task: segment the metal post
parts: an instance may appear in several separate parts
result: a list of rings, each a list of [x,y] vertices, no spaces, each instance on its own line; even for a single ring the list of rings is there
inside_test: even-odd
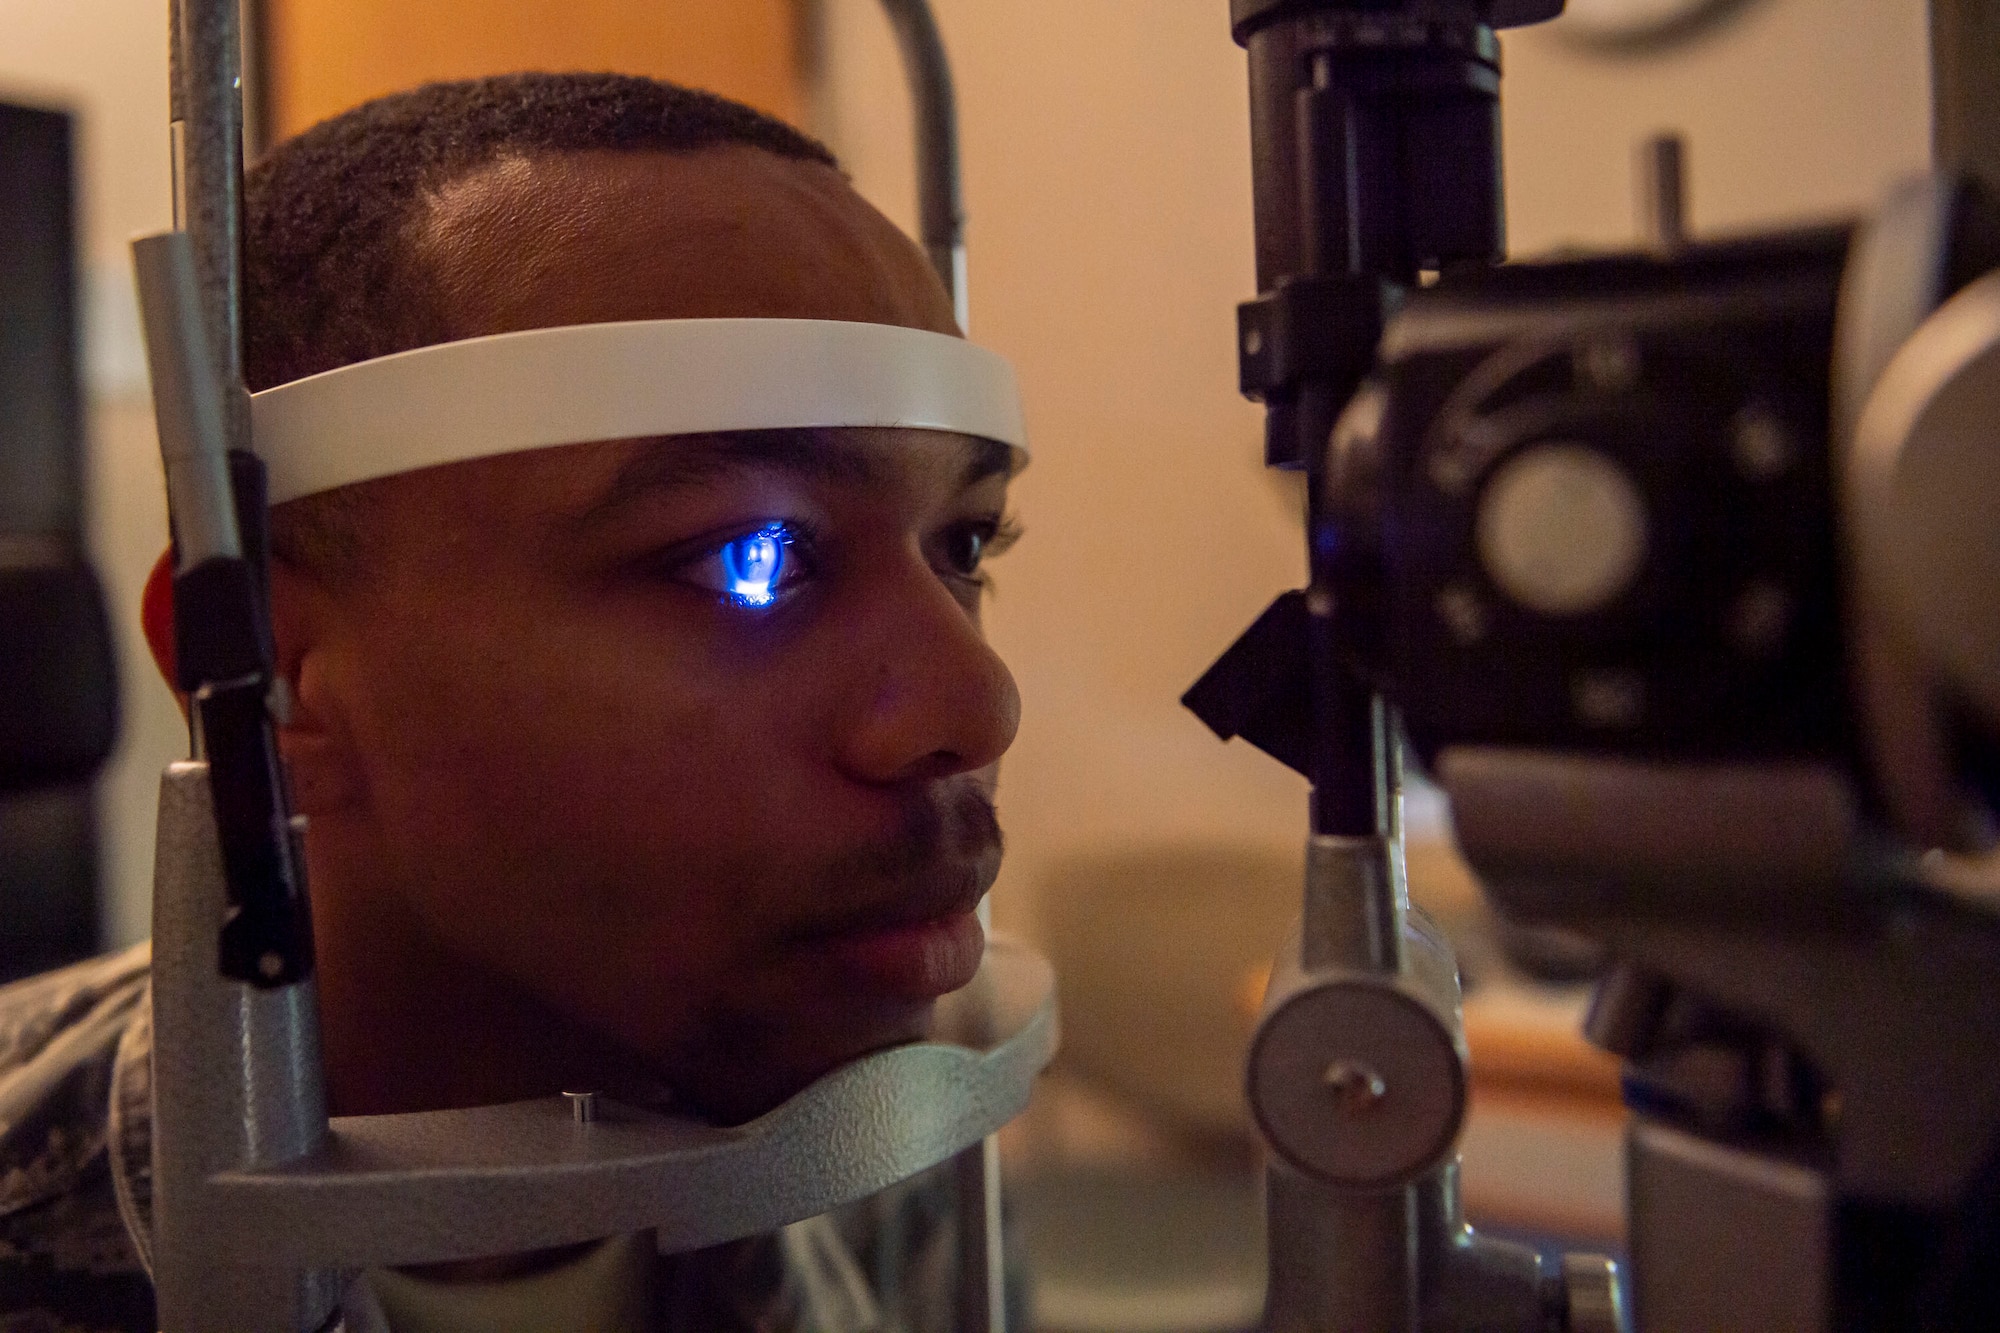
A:
[[[261,158],[276,140],[275,109],[271,78],[270,7],[266,0],[242,0],[240,11],[242,42],[241,98],[244,154],[251,162]]]
[[[247,395],[243,383],[241,321],[242,174],[241,37],[237,0],[178,0],[174,7],[177,61],[173,93],[181,150],[180,182],[185,211],[176,223],[192,237],[203,314],[210,336],[215,372],[224,391],[224,443],[228,452],[245,451],[249,448]]]
[[[966,285],[965,223],[955,94],[950,67],[934,15],[926,0],[883,0],[883,7],[897,39],[911,93],[914,114],[921,242],[949,292],[961,330],[969,330]]]
[[[215,1176],[292,1163],[322,1145],[329,1130],[321,1080],[315,988],[310,982],[264,991],[220,976],[216,924],[227,907],[206,764],[172,764],[162,782],[155,884],[152,1004],[156,1038],[154,1050],[153,1263],[160,1327],[170,1333],[281,1333],[322,1327],[338,1301],[339,1277],[327,1271],[296,1272],[226,1238],[228,1208],[209,1193]]]
[[[1688,217],[1684,142],[1677,134],[1661,134],[1649,138],[1640,145],[1637,156],[1639,225],[1642,242],[1657,253],[1669,255],[1683,247],[1687,242]]]
[[[955,92],[948,59],[934,14],[927,0],[883,0],[883,7],[897,40],[912,98],[921,244],[944,284],[961,332],[969,332],[965,222]],[[954,1177],[959,1216],[959,1333],[1002,1333],[1005,1328],[1005,1275],[998,1141],[990,1138],[956,1158]],[[990,920],[988,908],[982,903],[982,921]]]

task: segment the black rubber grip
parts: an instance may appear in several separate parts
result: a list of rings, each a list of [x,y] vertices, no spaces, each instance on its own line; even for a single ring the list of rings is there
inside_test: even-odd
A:
[[[314,968],[311,923],[298,838],[290,824],[283,771],[265,698],[268,681],[261,679],[212,692],[197,702],[230,906],[221,936],[220,964],[223,975],[264,988],[288,985],[306,979]]]

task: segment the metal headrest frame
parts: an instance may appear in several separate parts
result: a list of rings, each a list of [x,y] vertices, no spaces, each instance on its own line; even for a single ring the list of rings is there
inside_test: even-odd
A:
[[[940,1037],[853,1061],[754,1123],[729,1130],[606,1102],[587,1120],[560,1099],[458,1111],[329,1120],[326,1109],[303,862],[276,752],[270,634],[264,588],[265,465],[251,452],[252,408],[242,375],[242,134],[239,0],[172,0],[175,231],[135,243],[174,534],[176,616],[215,634],[178,633],[180,687],[189,696],[198,760],[171,766],[163,781],[154,906],[154,1163],[151,1258],[162,1330],[299,1331],[323,1327],[354,1269],[518,1252],[651,1227],[665,1249],[690,1249],[765,1231],[863,1197],[956,1155],[961,1196],[960,1329],[1002,1327],[997,1155],[990,1135],[1024,1106],[1032,1080],[1055,1050],[1053,981],[1045,962],[1020,946],[996,939],[974,984],[941,1005]],[[926,0],[885,0],[915,97],[923,245],[965,323],[963,219],[952,81]],[[1011,387],[978,352],[889,331],[835,338],[851,354],[869,339],[902,350],[957,387],[941,416],[900,388],[848,389],[847,414],[1022,443]],[[282,496],[319,488],[278,471]],[[804,350],[814,331],[776,332]],[[544,343],[601,335],[545,331]]]

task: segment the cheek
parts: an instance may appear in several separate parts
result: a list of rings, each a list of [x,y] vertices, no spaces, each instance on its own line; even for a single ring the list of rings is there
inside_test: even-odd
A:
[[[632,635],[587,625],[428,618],[408,632],[378,637],[377,691],[365,740],[371,801],[390,868],[435,931],[511,973],[601,970],[626,953],[685,978],[755,945],[760,929],[793,913],[786,888],[807,877],[787,872],[820,859],[822,827],[801,814],[824,803],[825,768],[812,699],[748,674],[736,677],[697,670],[666,652],[635,653]]]

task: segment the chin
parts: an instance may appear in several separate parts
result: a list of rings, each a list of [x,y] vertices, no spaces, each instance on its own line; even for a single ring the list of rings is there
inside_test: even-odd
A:
[[[858,1022],[841,1033],[829,1032],[817,1024],[795,1032],[789,1040],[777,1039],[755,1045],[739,1044],[730,1058],[698,1071],[688,1071],[675,1081],[685,1107],[715,1125],[738,1125],[770,1112],[835,1070],[878,1051],[927,1039],[933,1032],[936,1006],[934,1001],[895,1004],[894,1011],[868,1015],[848,1014]],[[745,1058],[760,1048],[760,1058]]]

